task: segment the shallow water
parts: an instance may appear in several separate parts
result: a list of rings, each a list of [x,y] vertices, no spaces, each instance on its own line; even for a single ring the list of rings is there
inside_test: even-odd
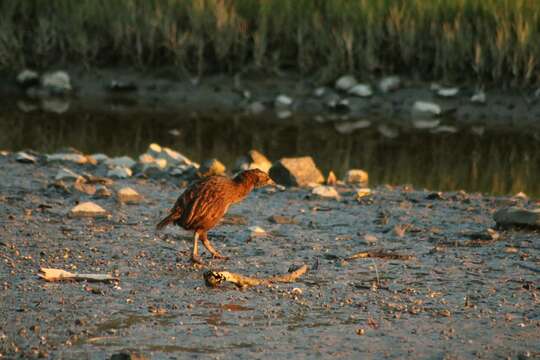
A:
[[[72,146],[86,153],[105,153],[109,155],[130,155],[136,158],[152,142],[171,147],[197,161],[217,157],[230,168],[237,158],[252,148],[260,150],[272,160],[287,156],[312,155],[325,174],[331,169],[340,176],[349,168],[361,168],[370,172],[370,185],[387,184],[410,184],[417,188],[436,190],[462,190],[494,194],[514,194],[521,191],[537,198],[540,194],[540,183],[536,182],[540,161],[540,138],[538,130],[511,127],[454,124],[452,119],[442,119],[437,129],[416,129],[411,120],[377,119],[335,120],[322,123],[315,121],[313,116],[296,116],[279,120],[274,114],[254,115],[225,113],[215,110],[206,114],[191,111],[171,112],[113,106],[107,109],[89,110],[70,110],[62,114],[47,113],[38,111],[27,113],[20,111],[12,103],[3,105],[0,114],[0,149],[16,150],[31,149],[43,152],[52,152],[66,146]],[[368,120],[367,127],[344,134],[338,131],[339,126],[360,120]],[[447,131],[439,126],[452,126]]]

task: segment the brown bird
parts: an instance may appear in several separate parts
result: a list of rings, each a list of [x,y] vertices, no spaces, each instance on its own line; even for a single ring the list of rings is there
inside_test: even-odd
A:
[[[242,171],[232,179],[222,176],[209,176],[192,184],[180,195],[168,216],[159,222],[156,227],[159,230],[170,224],[175,224],[185,229],[194,231],[194,239],[193,250],[191,260],[196,263],[203,264],[198,254],[198,240],[200,239],[207,250],[211,253],[214,258],[227,259],[214,249],[208,240],[207,231],[215,226],[226,213],[230,205],[241,201],[255,188],[275,184],[266,173],[258,169]]]

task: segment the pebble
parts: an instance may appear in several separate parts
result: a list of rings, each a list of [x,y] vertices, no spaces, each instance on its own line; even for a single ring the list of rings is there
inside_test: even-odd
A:
[[[355,198],[358,199],[363,198],[371,195],[372,193],[371,189],[369,188],[360,188],[356,191]]]
[[[117,192],[118,200],[123,203],[130,204],[135,204],[141,202],[143,198],[140,194],[133,189],[129,187],[126,187],[122,188]]]
[[[399,136],[399,131],[396,129],[384,124],[382,124],[377,127],[378,132],[385,137],[391,139],[393,139]]]
[[[251,236],[261,236],[266,234],[266,231],[262,228],[258,226],[252,226],[248,228],[248,232],[249,231]]]
[[[17,152],[15,158],[16,161],[22,163],[31,163],[33,164],[37,162],[37,158],[23,151],[19,152]]]
[[[107,177],[115,178],[120,179],[128,178],[128,177],[132,176],[132,171],[130,168],[121,166],[117,166],[110,169],[109,169],[107,173]]]
[[[440,124],[440,120],[436,119],[431,119],[433,120],[428,119],[424,120],[421,119],[417,120],[413,120],[412,123],[414,128],[419,129],[432,129],[436,127]]]
[[[18,84],[25,88],[33,85],[37,85],[39,82],[39,74],[33,70],[25,69],[18,74],[16,80]]]
[[[459,88],[455,87],[449,88],[442,88],[442,87],[437,90],[436,91],[437,95],[441,97],[455,97],[459,92]]]
[[[199,169],[201,176],[224,175],[226,171],[226,168],[224,164],[219,161],[220,160],[213,158],[215,159],[204,160]]]
[[[440,115],[442,111],[440,106],[437,104],[432,102],[422,101],[416,101],[413,105],[413,111],[415,111],[421,113],[429,114],[434,115]]]
[[[306,157],[288,158],[283,158],[273,164],[270,169],[269,174],[274,181],[282,185],[291,186],[306,186],[310,183],[315,183],[319,184],[324,182],[324,177],[320,170],[316,167],[315,163],[311,157],[307,156]]]
[[[70,210],[69,215],[72,217],[103,217],[108,215],[107,211],[100,206],[92,202],[86,202],[79,204]]]
[[[53,94],[62,95],[67,93],[72,90],[71,81],[69,75],[64,71],[54,71],[56,72],[47,73],[41,76],[41,86],[49,90]]]
[[[381,92],[386,93],[399,89],[399,88],[401,84],[401,80],[399,76],[389,76],[384,78],[379,81],[378,87]]]
[[[112,196],[112,193],[106,186],[102,185],[98,185],[96,188],[95,196],[102,198],[108,198]]]
[[[136,163],[131,157],[127,156],[123,156],[121,157],[117,157],[111,158],[106,161],[106,165],[110,167],[119,167],[132,168]]]
[[[360,97],[369,97],[373,95],[373,91],[370,85],[368,84],[357,84],[348,90],[348,94]]]
[[[198,167],[198,165],[182,154],[178,152],[167,147],[163,147],[161,152],[157,158],[160,159],[166,159],[168,166],[185,165],[190,165]]]
[[[356,79],[353,75],[344,75],[337,79],[335,83],[335,88],[338,90],[343,91],[347,91],[352,88],[358,83]]]
[[[276,117],[279,119],[286,119],[292,116],[292,112],[290,110],[284,109],[282,109],[276,112]]]
[[[457,133],[458,131],[458,130],[455,126],[443,125],[441,126],[439,126],[430,130],[430,132],[434,134],[445,133],[451,133],[449,134]]]
[[[80,178],[77,178],[73,186],[76,190],[82,193],[89,195],[94,195],[96,192],[96,188],[95,184],[87,183],[83,177],[78,177]]]
[[[368,128],[371,124],[371,122],[367,120],[358,120],[360,121],[350,122],[346,122],[336,123],[334,126],[337,132],[344,135],[353,133],[355,130]]]
[[[370,245],[374,245],[378,242],[378,238],[374,235],[370,234],[366,234],[363,238],[365,244]]]
[[[369,180],[369,176],[367,172],[363,170],[359,169],[349,169],[346,174],[345,181],[350,184],[368,184]]]
[[[252,114],[259,114],[265,111],[266,109],[265,105],[261,102],[260,101],[256,101],[251,103],[247,106],[247,111]]]
[[[528,209],[516,207],[510,207],[508,208],[504,208],[499,210],[494,213],[494,219],[497,224],[504,227],[519,226],[528,226],[538,228],[540,228],[540,208],[536,209]]]
[[[326,88],[324,87],[319,87],[315,89],[313,93],[314,96],[319,98],[325,95],[326,91]]]
[[[473,103],[481,104],[485,104],[487,99],[486,93],[482,90],[479,90],[471,96],[470,101]]]
[[[312,189],[312,194],[323,198],[330,198],[338,200],[340,199],[340,196],[336,189],[332,186],[322,185],[316,187]]]
[[[45,98],[41,100],[41,104],[40,105],[42,110],[46,112],[58,114],[62,114],[68,111],[70,107],[70,101],[65,99],[59,98]]]
[[[94,154],[90,155],[91,157],[99,163],[105,162],[110,158],[106,155],[101,153],[96,153],[98,154]]]
[[[291,106],[293,103],[293,99],[287,95],[281,94],[277,96],[274,102],[274,106],[278,108],[287,107]]]
[[[55,175],[55,180],[72,180],[74,181],[78,179],[83,178],[80,175],[67,168],[63,167],[58,171],[58,172],[56,176]]]
[[[73,153],[55,153],[57,154],[48,155],[46,156],[47,162],[72,162],[78,164],[86,164],[88,161],[87,157],[81,154]]]

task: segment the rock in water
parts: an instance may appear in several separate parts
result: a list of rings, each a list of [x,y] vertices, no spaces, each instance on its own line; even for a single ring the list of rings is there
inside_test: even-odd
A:
[[[437,95],[441,97],[455,97],[459,92],[459,88],[455,87],[453,88],[439,88],[437,91]]]
[[[72,217],[104,217],[108,215],[107,211],[98,205],[92,202],[85,202],[76,206],[70,210],[69,215]]]
[[[540,208],[534,210],[521,208],[517,207],[511,207],[498,210],[494,215],[494,219],[496,223],[500,226],[506,227],[517,226],[522,226],[529,227],[540,228]]]
[[[350,184],[356,184],[367,185],[369,180],[369,176],[367,172],[363,170],[357,169],[352,169],[347,171],[346,178],[346,182]]]
[[[129,187],[124,187],[118,191],[117,195],[120,202],[128,204],[134,204],[138,203],[142,200],[142,196],[137,192],[133,189]]]
[[[348,90],[348,93],[355,96],[364,97],[369,97],[373,95],[373,92],[370,85],[366,84],[357,84]]]
[[[44,74],[41,79],[41,83],[42,87],[49,90],[53,94],[59,95],[63,95],[71,91],[72,88],[69,75],[63,71],[55,71],[57,72],[48,73]]]
[[[17,75],[17,83],[24,88],[37,85],[39,84],[39,76],[37,72],[27,69],[25,69]]]
[[[306,186],[310,183],[317,183],[319,184],[324,182],[324,177],[321,172],[316,166],[312,158],[308,156],[304,157],[292,158],[283,158],[273,164],[269,172],[270,175],[273,180],[280,184],[288,186]]]
[[[203,177],[215,175],[221,175],[225,174],[226,170],[226,167],[219,160],[215,159],[211,159],[203,162],[200,167],[199,172]]]
[[[24,163],[32,163],[32,164],[37,162],[37,158],[25,152],[22,151],[17,153],[15,158],[17,162]]]
[[[323,198],[330,198],[338,200],[340,199],[340,196],[336,189],[332,186],[318,186],[314,188],[313,187],[312,194]]]
[[[118,166],[120,167],[114,167],[107,172],[107,177],[115,178],[120,179],[126,178],[132,176],[132,171],[130,168],[124,167]]]
[[[336,80],[335,87],[338,90],[343,91],[347,91],[352,88],[358,83],[355,77],[351,75],[344,75]]]
[[[434,115],[440,115],[442,111],[441,107],[438,104],[430,102],[422,101],[416,101],[413,106],[413,112],[421,113],[425,114]]]
[[[380,80],[380,81],[378,85],[380,91],[384,93],[388,93],[388,92],[396,90],[399,88],[401,84],[401,80],[399,76],[389,76]]]
[[[282,94],[278,96],[277,96],[274,102],[274,106],[277,108],[279,108],[288,107],[292,105],[293,101],[293,99],[286,95]]]

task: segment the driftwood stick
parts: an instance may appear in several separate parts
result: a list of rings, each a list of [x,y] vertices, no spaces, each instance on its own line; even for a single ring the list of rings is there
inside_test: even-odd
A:
[[[299,268],[291,273],[266,278],[261,278],[251,277],[227,271],[213,271],[209,270],[204,273],[204,278],[207,285],[211,287],[216,287],[227,281],[232,283],[239,287],[266,285],[279,282],[286,283],[293,282],[307,271],[307,265],[303,265]]]
[[[47,268],[41,268],[38,276],[47,281],[62,281],[66,280],[83,281],[106,282],[119,280],[119,279],[110,275],[106,274],[83,274],[73,273],[59,269]]]
[[[356,253],[345,259],[346,260],[353,260],[363,258],[378,258],[394,260],[409,260],[414,259],[414,256],[395,253],[393,252],[387,252],[380,250],[374,251],[365,251]]]

